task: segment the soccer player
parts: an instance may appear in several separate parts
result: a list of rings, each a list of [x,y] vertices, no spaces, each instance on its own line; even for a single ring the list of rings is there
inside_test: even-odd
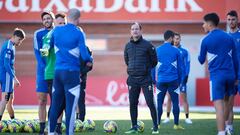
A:
[[[156,66],[157,62],[157,60],[155,48],[149,41],[145,40],[142,36],[142,28],[140,24],[139,23],[135,23],[131,25],[131,36],[130,41],[126,44],[125,48],[124,53],[125,64],[127,65],[127,70],[128,76],[127,83],[129,92],[130,112],[132,127],[132,128],[124,133],[128,134],[133,133],[138,133],[137,116],[138,118],[138,101],[141,90],[142,88],[146,101],[146,102],[150,110],[153,123],[153,129],[152,134],[157,134],[160,132],[158,131],[157,118],[156,109],[154,104],[153,87],[153,81],[151,75],[151,69]]]
[[[86,61],[88,66],[91,66],[92,59],[87,51],[85,43],[85,34],[81,29],[76,26],[79,22],[80,16],[80,11],[77,9],[70,9],[67,16],[68,22],[66,25],[54,28],[51,39],[54,46],[56,57],[55,70],[53,82],[53,87],[52,100],[49,118],[49,129],[48,131],[49,135],[54,135],[54,131],[56,126],[58,117],[59,117],[65,108],[66,126],[66,135],[74,135],[75,111],[79,97],[80,91],[80,56],[85,61]]]
[[[210,97],[213,102],[216,112],[218,135],[225,135],[225,120],[227,120],[229,108],[228,107],[224,108],[224,104],[228,104],[228,97],[232,98],[234,89],[234,85],[238,78],[238,63],[236,49],[235,44],[233,39],[230,35],[219,29],[217,27],[219,23],[219,16],[215,13],[208,13],[203,18],[203,27],[205,32],[208,33],[201,42],[200,54],[198,58],[199,62],[203,65],[206,60],[206,56],[208,56],[208,69],[210,73]]]
[[[21,29],[16,28],[13,33],[12,37],[4,43],[1,50],[0,59],[0,84],[2,91],[1,95],[2,95],[1,99],[0,110],[0,120],[1,120],[6,106],[7,104],[7,108],[10,118],[13,119],[15,118],[14,113],[13,105],[14,93],[14,86],[18,87],[19,85],[20,87],[20,83],[16,76],[15,71],[14,65],[15,61],[15,49],[16,45],[17,47],[21,45],[22,42],[25,38],[25,32]]]
[[[52,34],[53,30],[52,30],[49,32],[43,38],[43,46],[41,50],[42,56],[47,56],[46,59],[46,64],[45,73],[44,77],[48,84],[48,92],[50,96],[50,100],[52,101],[52,88],[54,73],[55,62],[56,56],[55,57],[54,47],[49,45],[51,41],[50,41]],[[66,15],[62,13],[59,13],[55,15],[55,20],[54,22],[55,26],[61,26],[65,25],[67,21],[66,19]],[[62,118],[63,114],[62,116],[61,114],[58,120],[56,128],[56,132],[59,134],[62,134],[61,128]],[[51,107],[51,103],[50,106],[49,111]]]
[[[238,15],[236,11],[234,10],[227,12],[227,25],[229,29],[229,33],[233,38],[235,42],[236,47],[238,54],[237,53],[238,61],[239,63],[240,61],[240,31],[238,27]],[[231,96],[229,100],[229,117],[225,124],[226,124],[226,128],[225,129],[228,135],[233,135],[233,123],[234,115],[233,110],[234,102],[234,98],[237,93],[237,91],[240,91],[240,87],[239,82],[235,86],[234,96]],[[240,72],[238,72],[238,78],[240,78]]]
[[[40,127],[40,134],[44,134],[45,125],[46,121],[46,108],[47,102],[48,86],[47,82],[44,77],[45,69],[46,65],[46,61],[45,57],[42,57],[41,54],[40,49],[42,48],[43,44],[43,37],[51,30],[53,26],[53,22],[54,16],[52,12],[43,12],[41,15],[41,17],[44,28],[38,29],[34,34],[34,52],[36,59],[37,63],[36,80],[36,89],[39,102],[38,115],[39,115]]]
[[[168,31],[165,31],[164,36],[165,43],[156,49],[157,53],[158,64],[156,68],[157,80],[157,100],[158,120],[159,127],[160,125],[162,113],[163,110],[162,107],[166,93],[167,92],[169,93],[172,101],[173,106],[174,124],[174,129],[184,129],[183,127],[179,125],[179,90],[178,88],[183,79],[182,80],[183,74],[183,66],[182,57],[179,50],[175,47],[172,46],[173,39],[174,35],[174,32],[170,30],[166,30]]]
[[[184,70],[184,76],[182,84],[180,84],[180,95],[182,99],[185,113],[186,118],[185,121],[188,124],[192,124],[192,122],[190,118],[189,117],[189,105],[187,99],[187,87],[186,85],[188,80],[188,76],[190,71],[190,56],[188,51],[180,44],[181,40],[181,35],[178,33],[174,33],[174,37],[173,40],[174,46],[178,48],[180,51],[183,58]],[[162,122],[164,123],[168,123],[170,120],[169,116],[170,118],[171,104],[171,98],[168,93],[167,107],[167,118]]]
[[[86,90],[86,89],[87,73],[92,70],[92,66],[87,66],[85,61],[81,59],[80,61],[81,69],[81,73],[80,77],[81,81],[80,91],[80,95],[78,103],[78,107],[77,111],[76,118],[82,120],[80,121],[84,121],[86,112],[85,100]],[[92,57],[92,51],[89,51],[91,50],[87,47],[88,52]]]

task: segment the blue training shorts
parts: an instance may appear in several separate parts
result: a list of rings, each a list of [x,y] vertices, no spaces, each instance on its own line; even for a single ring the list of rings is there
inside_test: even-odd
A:
[[[187,93],[187,87],[186,83],[182,83],[179,88],[181,93]]]
[[[211,77],[210,84],[210,100],[213,101],[221,99],[225,98],[223,97],[225,96],[229,96],[234,95],[235,87],[234,82],[235,84],[235,79],[232,77],[213,77],[212,79]]]
[[[38,92],[48,93],[48,85],[46,80],[42,79],[37,79],[36,90]]]
[[[1,84],[2,92],[5,92],[10,93],[14,91],[14,78],[9,75],[10,74],[6,72],[4,76],[3,75],[1,82],[2,80]]]

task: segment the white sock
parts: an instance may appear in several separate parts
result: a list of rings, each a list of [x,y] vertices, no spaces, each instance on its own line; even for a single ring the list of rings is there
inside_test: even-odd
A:
[[[232,124],[227,126],[230,128],[228,129],[233,130],[233,125]]]
[[[225,131],[220,131],[219,130],[218,135],[225,135]]]

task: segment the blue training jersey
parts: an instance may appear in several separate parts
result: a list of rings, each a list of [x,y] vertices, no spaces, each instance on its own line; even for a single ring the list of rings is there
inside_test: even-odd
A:
[[[181,83],[183,79],[183,63],[181,54],[179,50],[175,47],[174,47],[169,43],[164,43],[164,44],[160,46],[156,49],[157,53],[157,55],[158,63],[156,67],[157,77],[157,82],[170,82],[176,80],[178,80],[180,84]]]
[[[237,31],[233,33],[230,32],[229,34],[232,36],[235,42],[236,47],[237,51],[237,55],[238,61],[239,64],[238,65],[240,64],[240,30]],[[240,69],[240,66],[239,65],[238,71],[238,78],[240,78],[240,71],[239,73]]]
[[[207,56],[208,63],[208,67],[210,74],[210,78],[215,77],[221,77],[227,75],[234,76],[237,80],[238,66],[237,54],[235,44],[233,39],[230,35],[223,31],[219,29],[215,29],[208,33],[203,39],[201,43],[200,55],[199,55],[198,59],[201,64],[202,64],[206,61],[205,60]]]
[[[85,37],[85,35],[81,28],[78,27],[73,24],[69,23],[64,26],[59,26],[55,27],[53,32],[52,34],[51,41],[50,43],[54,45],[54,48],[56,56],[55,70],[65,70],[76,71],[80,71],[80,58],[81,56],[84,61],[92,61],[92,57],[89,54],[86,48]]]
[[[43,38],[49,31],[49,30],[45,28],[42,28],[40,29],[36,31],[35,30],[34,37],[34,42],[33,44],[35,57],[37,61],[37,70],[36,68],[37,79],[44,80],[44,75],[46,63],[46,58],[41,56],[41,54],[40,50],[43,46]]]
[[[0,81],[1,81],[3,77],[9,77],[14,78],[15,76],[14,61],[15,63],[15,47],[13,43],[9,40],[5,42],[4,43],[1,50],[0,59]]]
[[[183,63],[184,67],[183,65],[184,69],[183,68],[184,71],[184,77],[189,75],[190,69],[190,55],[188,51],[188,50],[183,47],[181,46],[183,45],[179,46],[178,49],[180,50],[182,57]]]

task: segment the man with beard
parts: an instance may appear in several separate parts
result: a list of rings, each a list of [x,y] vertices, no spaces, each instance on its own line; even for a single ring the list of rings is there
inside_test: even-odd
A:
[[[46,65],[44,79],[47,81],[48,85],[48,91],[50,96],[50,100],[52,101],[52,88],[54,75],[54,71],[56,56],[55,57],[54,47],[52,46],[50,46],[50,40],[52,36],[52,34],[54,30],[51,30],[48,34],[43,37],[43,47],[44,48],[40,49],[42,56],[46,56]],[[62,26],[66,24],[67,23],[66,16],[65,14],[61,13],[57,13],[55,16],[55,20],[54,22],[55,26]],[[62,134],[61,128],[62,118],[63,115],[61,115],[58,120],[56,128],[56,133],[61,134]],[[50,110],[51,106],[51,104],[50,102],[50,106],[49,110]]]
[[[201,43],[200,53],[198,59],[200,64],[204,64],[206,60],[206,57],[208,57],[208,69],[210,73],[210,98],[214,105],[216,112],[216,119],[217,123],[218,135],[225,135],[225,121],[228,119],[229,107],[227,106],[229,102],[228,98],[232,98],[234,90],[234,86],[238,79],[238,62],[236,48],[233,38],[228,34],[218,28],[219,20],[220,22],[219,16],[215,13],[208,13],[203,18],[203,27],[205,32],[208,33],[202,40]]]
[[[127,65],[127,70],[128,76],[127,83],[129,92],[130,112],[131,120],[132,124],[132,128],[125,132],[126,134],[137,133],[138,133],[137,116],[138,118],[138,101],[141,90],[142,89],[147,104],[150,110],[153,123],[153,129],[152,134],[157,134],[160,132],[158,131],[157,118],[156,109],[154,104],[153,87],[153,81],[151,77],[151,69],[156,66],[157,62],[157,59],[155,47],[148,41],[143,38],[142,35],[142,28],[140,24],[139,23],[135,23],[131,25],[131,36],[130,41],[126,44],[125,48],[124,53],[125,64]]]
[[[179,90],[180,88],[180,96],[182,99],[182,103],[184,108],[186,119],[185,118],[185,123],[190,124],[192,124],[192,122],[190,118],[189,117],[189,105],[187,99],[187,85],[188,77],[190,70],[190,56],[188,50],[182,46],[180,42],[181,42],[181,35],[178,33],[174,33],[174,35],[173,42],[174,46],[178,48],[182,56],[183,60],[184,68],[184,72],[183,81],[180,85]],[[168,123],[170,120],[171,102],[171,99],[169,95],[170,94],[167,94],[168,98],[166,107],[167,113],[167,118],[162,122],[164,123]]]
[[[227,25],[229,29],[229,33],[233,38],[235,42],[236,47],[238,54],[237,53],[238,61],[239,63],[240,61],[240,31],[238,27],[238,15],[236,11],[234,10],[233,10],[227,13]],[[234,117],[233,110],[234,102],[234,98],[237,93],[237,91],[240,91],[240,87],[239,82],[236,84],[235,85],[234,96],[231,96],[229,100],[229,104],[225,106],[229,106],[229,115],[228,119],[225,124],[226,124],[225,129],[227,133],[227,135],[233,135],[233,121]],[[240,78],[240,71],[238,74],[238,78]]]
[[[47,115],[46,108],[47,102],[48,86],[47,82],[44,78],[45,69],[46,65],[46,60],[43,56],[42,58],[40,50],[41,49],[43,45],[43,41],[42,40],[45,35],[51,30],[53,26],[53,22],[54,16],[52,12],[43,12],[41,15],[41,17],[44,28],[38,29],[34,34],[34,43],[33,48],[34,46],[34,52],[36,59],[37,63],[36,78],[36,89],[39,102],[38,115],[39,115],[40,127],[40,134],[44,134],[45,125],[46,121],[46,113]]]

